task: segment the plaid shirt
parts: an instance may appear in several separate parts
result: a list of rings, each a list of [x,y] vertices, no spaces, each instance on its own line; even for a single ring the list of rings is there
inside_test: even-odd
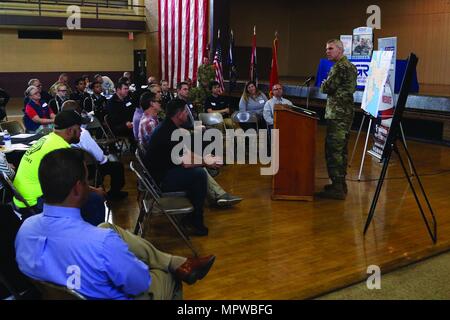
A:
[[[158,126],[159,122],[157,118],[157,116],[150,116],[144,113],[139,123],[139,131],[138,136],[139,142],[144,148],[148,145],[149,141],[154,129]]]

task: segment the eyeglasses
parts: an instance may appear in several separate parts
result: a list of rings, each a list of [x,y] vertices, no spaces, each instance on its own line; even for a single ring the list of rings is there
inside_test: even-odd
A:
[[[67,92],[67,90],[57,90],[60,92]]]

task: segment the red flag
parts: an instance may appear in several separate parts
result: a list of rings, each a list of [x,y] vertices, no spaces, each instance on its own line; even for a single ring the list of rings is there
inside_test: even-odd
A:
[[[252,48],[250,66],[250,80],[255,82],[258,87],[257,65],[256,45],[256,27],[254,27],[254,32],[252,40]]]
[[[278,74],[278,65],[277,61],[278,45],[278,41],[277,34],[276,32],[275,37],[275,38],[273,42],[272,53],[272,58],[271,69],[270,78],[269,95],[272,96],[272,88],[274,85],[279,83]]]

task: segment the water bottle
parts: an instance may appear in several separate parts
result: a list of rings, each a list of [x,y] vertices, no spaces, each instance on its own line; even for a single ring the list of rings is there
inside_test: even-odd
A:
[[[11,137],[7,130],[5,130],[4,133],[3,139],[5,147],[8,148],[12,147],[11,146]]]

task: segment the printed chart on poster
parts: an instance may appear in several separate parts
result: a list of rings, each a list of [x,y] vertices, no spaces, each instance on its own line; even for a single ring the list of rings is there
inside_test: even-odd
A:
[[[380,105],[381,105],[386,83],[387,81],[392,59],[393,55],[393,51],[374,51],[373,53],[368,76],[362,100],[361,107],[365,112],[369,113],[372,117],[377,118]]]
[[[393,51],[393,56],[387,82],[384,91],[381,105],[379,106],[378,115],[379,119],[375,125],[373,137],[373,142],[372,149],[368,151],[370,155],[380,160],[382,156],[386,141],[391,125],[393,114],[394,114],[395,98],[394,92],[396,75],[397,41],[397,37],[391,37],[387,38],[382,38],[378,39],[378,50],[383,51]]]

